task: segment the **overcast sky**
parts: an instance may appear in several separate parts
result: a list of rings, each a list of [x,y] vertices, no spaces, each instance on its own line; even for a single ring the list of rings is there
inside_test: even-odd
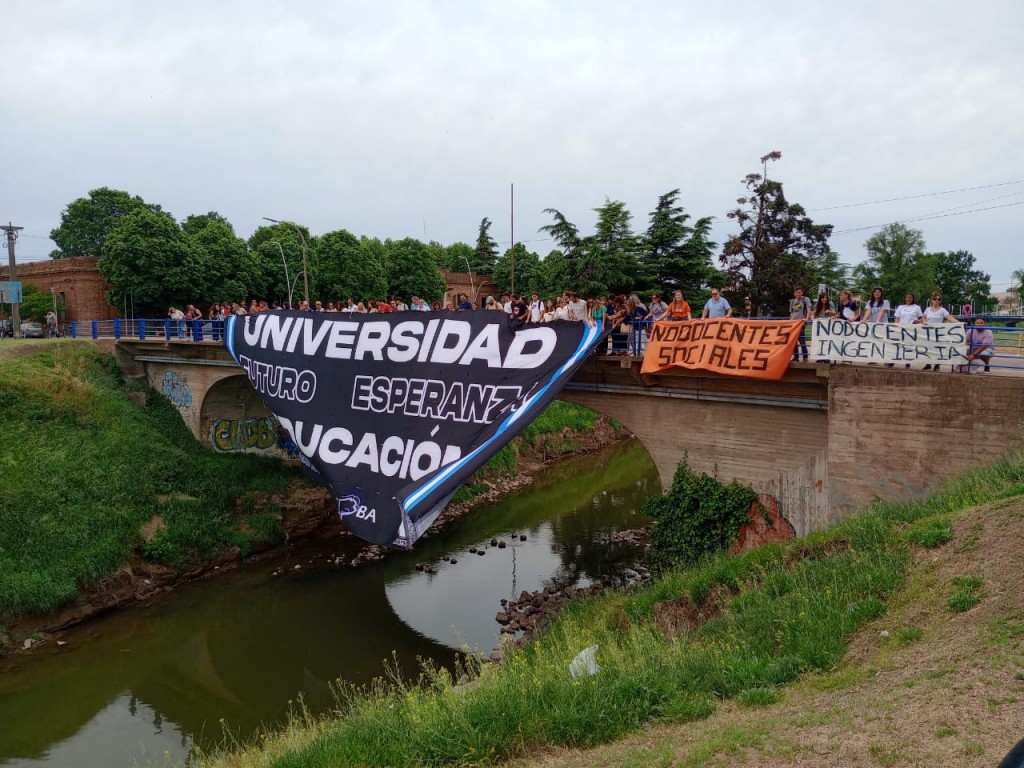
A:
[[[605,198],[625,201],[642,231],[659,195],[678,187],[688,214],[716,217],[715,237],[721,244],[736,228],[725,216],[743,190],[742,180],[771,149],[784,153],[769,171],[817,222],[835,225],[832,247],[850,264],[863,260],[870,226],[921,216],[944,215],[916,222],[930,250],[970,249],[999,291],[1023,261],[1019,223],[1024,219],[1024,7],[1022,0],[897,0],[833,3],[562,0],[351,2],[316,0],[260,3],[180,0],[176,2],[7,0],[4,5],[0,116],[4,168],[0,219],[25,227],[18,245],[19,261],[44,259],[54,246],[47,236],[67,204],[101,185],[121,189],[164,207],[178,219],[215,209],[246,238],[268,217],[298,220],[316,235],[343,227],[359,235],[474,242],[481,218],[493,219],[492,236],[506,245],[510,238],[510,183],[515,185],[514,237],[543,255],[553,247],[537,230],[551,220],[542,210],[556,207],[588,234]],[[918,195],[928,196],[879,204],[853,204]]]

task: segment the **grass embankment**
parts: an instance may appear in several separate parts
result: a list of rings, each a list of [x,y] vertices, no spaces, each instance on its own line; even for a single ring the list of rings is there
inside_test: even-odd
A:
[[[124,381],[113,357],[88,342],[51,340],[0,343],[0,654],[4,649],[4,625],[19,616],[48,614],[75,601],[82,591],[94,588],[138,554],[150,561],[184,569],[209,562],[226,550],[236,548],[243,556],[254,547],[284,540],[280,509],[263,501],[268,494],[284,492],[300,474],[297,464],[249,454],[217,454],[202,448],[166,397],[142,384]],[[575,452],[580,437],[594,428],[599,415],[581,406],[556,402],[496,456],[460,494],[464,500],[488,488],[481,480],[517,474],[521,452],[530,449],[541,457]]]
[[[11,355],[8,349],[0,369],[0,411],[3,415],[0,445],[0,622],[22,614],[46,614],[75,600],[81,589],[95,586],[130,560],[137,547],[150,560],[183,566],[209,559],[225,548],[237,547],[244,553],[257,542],[274,541],[284,534],[274,508],[253,512],[255,493],[283,491],[298,472],[278,461],[250,455],[226,456],[202,450],[168,399],[145,386],[125,383],[112,357],[90,344],[54,341],[34,348],[32,354]],[[154,527],[145,541],[141,529],[148,522]]]
[[[322,766],[482,764],[564,748],[549,759],[574,765],[694,765],[728,765],[783,756],[776,764],[830,765],[828,748],[808,754],[779,734],[774,740],[770,724],[748,729],[743,712],[777,702],[795,680],[828,679],[834,688],[849,684],[839,669],[857,630],[884,617],[890,607],[923,599],[919,580],[907,581],[953,537],[962,509],[1024,493],[1024,457],[1018,456],[961,476],[925,502],[879,502],[834,528],[789,543],[772,545],[735,557],[717,556],[693,568],[672,571],[636,592],[610,594],[571,605],[539,639],[522,650],[509,649],[500,667],[473,667],[477,680],[470,686],[456,687],[447,671],[426,671],[417,685],[383,682],[367,691],[342,690],[337,717],[318,720],[299,718],[283,733],[266,736],[251,748],[202,760],[204,766],[299,768]],[[944,597],[930,602],[943,625],[987,596],[984,576],[963,571],[935,586]],[[1008,597],[1016,612],[998,619],[1010,680],[1024,678],[1024,613],[1018,591]],[[868,720],[886,720],[892,713],[871,711],[873,696],[867,693],[858,703],[866,711],[823,715],[813,710],[798,717],[803,726],[833,721],[842,745],[852,740],[845,727],[859,715]],[[572,751],[620,739],[653,723],[663,728],[654,751],[648,736],[624,750],[603,752],[601,757]],[[574,680],[567,670],[577,652],[597,644],[598,674]],[[882,744],[863,744],[866,764],[903,765],[901,754]],[[891,641],[903,647],[927,638],[921,621],[896,628]],[[679,747],[691,739],[681,729],[696,729],[717,711],[723,713],[701,742]],[[974,741],[955,752],[959,765],[984,753],[984,745]],[[949,722],[935,737],[951,736],[967,725]],[[965,547],[978,545],[978,524],[971,527]],[[1024,507],[1014,501],[1018,524]]]

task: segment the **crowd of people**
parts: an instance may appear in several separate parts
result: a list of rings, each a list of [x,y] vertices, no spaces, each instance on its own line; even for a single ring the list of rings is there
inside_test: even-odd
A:
[[[674,291],[671,301],[666,303],[660,293],[654,292],[647,304],[636,294],[620,294],[583,299],[576,291],[566,290],[554,298],[541,299],[536,291],[529,295],[506,293],[499,298],[489,295],[479,304],[460,292],[448,306],[413,295],[408,303],[398,296],[389,300],[349,301],[342,303],[300,300],[299,311],[365,314],[414,311],[429,312],[500,311],[507,315],[513,328],[561,320],[602,325],[609,330],[610,348],[599,350],[599,354],[630,354],[630,337],[634,331],[659,320],[686,321],[694,319],[694,312],[680,290]],[[918,305],[912,293],[907,293],[902,304],[892,308],[882,289],[876,286],[861,307],[847,288],[838,292],[838,302],[833,302],[827,292],[821,291],[813,304],[800,288],[795,289],[788,305],[788,316],[792,319],[838,318],[848,322],[892,322],[906,324],[958,322],[942,305],[941,295],[934,292],[924,310]],[[167,316],[184,329],[188,320],[223,320],[231,315],[243,315],[284,308],[279,302],[254,301],[213,304],[204,312],[190,303],[184,310],[170,306]],[[986,327],[984,318],[976,318],[968,333],[968,362],[980,361],[987,373],[994,353],[992,330]],[[734,310],[718,288],[713,288],[698,317],[705,318],[732,317]],[[808,361],[806,323],[794,352],[794,360]]]
[[[894,323],[907,325],[918,324],[930,325],[960,321],[943,307],[941,293],[932,292],[923,310],[911,291],[905,294],[903,303],[892,308],[881,287],[875,287],[861,309],[848,289],[839,290],[838,303],[832,303],[827,292],[820,292],[814,305],[800,288],[795,289],[793,298],[789,302],[789,318],[808,320],[822,318],[838,318],[848,322]],[[985,372],[990,372],[991,359],[995,354],[993,334],[983,317],[977,317],[967,332],[967,362],[981,361]],[[806,323],[801,332],[798,344],[799,350],[794,350],[794,359],[808,361]],[[924,370],[939,370],[939,365],[925,365]]]

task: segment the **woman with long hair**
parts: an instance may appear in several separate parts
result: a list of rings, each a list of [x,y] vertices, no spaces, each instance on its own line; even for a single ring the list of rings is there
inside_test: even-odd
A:
[[[833,317],[837,314],[830,300],[826,291],[821,291],[812,311],[814,318],[819,319]]]
[[[867,322],[888,322],[890,307],[889,301],[884,298],[884,294],[881,288],[876,286],[872,291],[871,296],[865,307],[862,317],[862,321]]]

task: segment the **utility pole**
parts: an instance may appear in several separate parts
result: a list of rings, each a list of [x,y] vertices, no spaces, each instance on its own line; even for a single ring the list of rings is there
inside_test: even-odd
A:
[[[9,264],[9,279],[12,283],[16,280],[15,269],[16,269],[15,246],[17,238],[17,232],[24,228],[19,226],[13,226],[9,221],[9,225],[0,225],[0,229],[4,230],[7,235],[8,258]],[[12,322],[13,326],[12,330],[15,338],[20,338],[21,334],[20,329],[20,304],[12,301]]]

